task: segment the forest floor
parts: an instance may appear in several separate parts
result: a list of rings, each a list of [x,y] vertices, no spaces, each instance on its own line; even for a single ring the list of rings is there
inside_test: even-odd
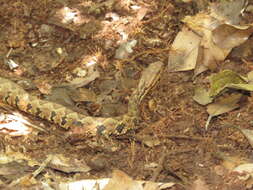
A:
[[[29,134],[18,134],[16,130],[1,129],[1,147],[2,154],[11,155],[24,155],[35,162],[42,163],[47,159],[48,155],[58,155],[71,160],[78,160],[87,164],[87,172],[63,171],[59,169],[45,168],[36,178],[35,184],[46,179],[51,182],[86,179],[96,179],[110,177],[113,170],[117,169],[124,172],[133,179],[140,180],[162,182],[174,182],[173,190],[184,189],[200,189],[201,184],[204,189],[246,189],[246,182],[238,180],[237,176],[230,173],[228,168],[240,163],[252,161],[252,148],[247,140],[239,131],[229,127],[225,127],[226,123],[246,128],[252,127],[253,99],[248,95],[243,106],[212,119],[206,131],[205,127],[208,117],[205,107],[200,105],[193,100],[195,86],[202,81],[206,81],[209,75],[225,68],[231,68],[241,74],[245,74],[252,69],[252,64],[244,64],[241,60],[252,60],[252,51],[248,47],[247,52],[238,53],[233,52],[228,56],[229,62],[224,62],[216,68],[200,74],[196,80],[192,71],[176,72],[170,72],[167,66],[169,52],[173,41],[183,25],[182,20],[185,16],[194,15],[206,8],[209,2],[203,1],[184,3],[180,1],[156,0],[109,1],[57,0],[21,0],[0,1],[0,50],[1,54],[0,75],[18,83],[30,93],[59,103],[76,111],[96,117],[112,117],[126,114],[129,97],[136,88],[142,72],[150,64],[157,61],[163,62],[165,66],[159,80],[144,98],[139,107],[140,116],[137,131],[117,137],[110,137],[109,143],[103,142],[104,146],[94,145],[94,140],[81,135],[65,138],[67,131],[48,122],[3,104],[1,111],[6,115],[17,112],[17,117],[23,117],[39,129],[30,127]],[[30,165],[27,169],[11,168],[16,172],[5,175],[0,171],[0,179],[3,187],[35,169]],[[123,42],[131,46],[129,52],[118,49]],[[86,71],[86,67],[90,63],[96,66],[92,69]]]

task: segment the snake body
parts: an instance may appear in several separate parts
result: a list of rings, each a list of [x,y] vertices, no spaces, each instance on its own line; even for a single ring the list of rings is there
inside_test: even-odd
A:
[[[129,110],[127,114],[120,117],[107,118],[97,117],[93,117],[81,114],[74,111],[60,104],[45,100],[43,100],[35,96],[24,90],[21,86],[10,80],[6,78],[0,77],[0,99],[2,102],[20,110],[58,125],[65,129],[69,129],[71,127],[84,127],[86,131],[92,134],[105,134],[112,135],[110,134],[118,135],[126,133],[130,129],[136,113],[137,112],[138,104],[146,93],[148,90],[142,87],[143,90],[137,89],[133,95],[130,99],[129,104]],[[156,66],[161,67],[162,63],[160,62],[156,62],[160,64],[153,65],[153,71]],[[144,80],[138,84],[140,86],[145,86]],[[159,73],[157,71],[155,74]]]

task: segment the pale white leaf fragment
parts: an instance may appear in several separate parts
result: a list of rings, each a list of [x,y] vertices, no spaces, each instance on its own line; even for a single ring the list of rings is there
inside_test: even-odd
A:
[[[124,59],[128,58],[128,57],[132,52],[133,54],[133,49],[131,48],[134,48],[136,46],[137,42],[137,40],[131,40],[133,41],[129,41],[121,44],[119,48],[116,50],[115,57],[117,59]]]
[[[237,172],[241,174],[245,174],[245,176],[239,176],[239,179],[244,180],[246,180],[250,178],[251,177],[253,177],[253,163],[244,163],[246,164],[242,164],[238,166],[233,169],[233,172]]]

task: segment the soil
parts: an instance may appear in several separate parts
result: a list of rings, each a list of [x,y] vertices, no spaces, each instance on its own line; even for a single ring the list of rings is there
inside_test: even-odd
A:
[[[82,74],[83,66],[90,60],[96,60],[96,71],[100,74],[83,85],[82,90],[89,90],[89,95],[85,101],[78,101],[78,97],[64,97],[62,90],[56,97],[61,96],[61,103],[70,106],[80,112],[94,116],[112,117],[126,113],[129,98],[136,87],[142,71],[152,62],[161,61],[166,65],[171,44],[183,25],[181,19],[188,15],[193,15],[205,8],[208,1],[201,1],[186,3],[180,1],[152,0],[117,1],[45,0],[21,0],[0,1],[0,53],[0,71],[2,77],[6,77],[20,84],[27,90],[43,98],[50,98],[54,88],[72,87],[77,84],[71,80]],[[218,172],[220,168],[224,169],[223,164],[227,157],[234,157],[252,160],[252,148],[245,137],[237,130],[226,125],[239,125],[244,128],[251,128],[252,121],[253,100],[251,96],[247,96],[246,103],[238,109],[214,118],[206,131],[205,126],[208,116],[205,107],[198,104],[193,100],[194,87],[199,84],[204,84],[208,76],[215,71],[208,71],[202,74],[193,82],[193,71],[171,73],[165,68],[160,79],[156,85],[143,100],[139,109],[141,115],[137,131],[118,137],[112,137],[102,142],[103,146],[97,146],[95,142],[100,140],[86,138],[85,135],[63,138],[67,132],[59,127],[30,115],[21,113],[35,125],[45,128],[47,132],[42,131],[31,133],[25,136],[9,136],[1,133],[2,148],[23,153],[34,160],[42,162],[50,154],[62,154],[67,157],[84,161],[93,169],[89,172],[76,174],[65,174],[61,172],[51,171],[65,179],[96,179],[110,176],[113,169],[119,169],[135,179],[140,180],[153,180],[159,182],[175,182],[179,184],[170,189],[189,189],[197,179],[201,179],[212,189],[246,189],[244,181],[238,181],[235,176],[226,172]],[[217,71],[225,68],[231,68],[243,74],[251,70],[252,65],[240,63],[243,55],[249,57],[253,52],[244,50],[248,53],[232,53],[229,58],[232,62],[221,64]],[[115,58],[115,54],[125,34],[127,39],[136,40],[137,44],[132,48],[133,52],[123,56],[123,60]],[[145,139],[150,137],[152,142],[158,140],[155,146],[145,143]],[[136,10],[132,7],[138,3],[142,8]],[[158,171],[152,164],[159,165],[162,169]],[[14,66],[10,68],[10,59],[14,62]],[[6,112],[6,106],[2,105],[2,112]],[[71,18],[63,17],[64,14],[69,14]]]

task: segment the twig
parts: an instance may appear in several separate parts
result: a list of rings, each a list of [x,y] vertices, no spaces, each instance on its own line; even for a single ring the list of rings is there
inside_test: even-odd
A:
[[[51,153],[47,158],[40,166],[38,169],[34,171],[32,175],[34,178],[42,172],[47,166],[50,162],[52,160],[53,156]]]

